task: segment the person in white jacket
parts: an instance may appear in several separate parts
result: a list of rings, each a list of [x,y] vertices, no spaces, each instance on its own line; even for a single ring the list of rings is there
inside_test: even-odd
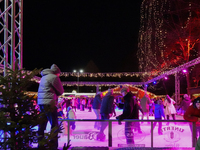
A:
[[[174,106],[175,102],[172,98],[171,99],[169,95],[166,95],[166,97],[164,101],[164,108],[165,106],[164,112],[166,116],[167,120],[169,120],[169,116],[171,115],[174,121],[175,120],[176,120],[175,116],[176,114],[176,110]],[[169,121],[168,123],[165,125],[169,125]]]

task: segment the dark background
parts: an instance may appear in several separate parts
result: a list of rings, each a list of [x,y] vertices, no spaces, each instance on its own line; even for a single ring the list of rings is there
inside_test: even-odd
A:
[[[82,69],[86,72],[138,72],[138,61],[137,57],[138,43],[138,34],[140,26],[140,7],[142,0],[111,1],[97,0],[61,0],[57,1],[53,0],[38,0],[30,1],[24,1],[23,38],[23,67],[27,70],[32,70],[36,68],[49,68],[54,63],[58,65],[62,72],[71,72],[75,69],[77,70]],[[172,95],[174,91],[174,81],[173,77],[166,82],[166,89],[161,81],[155,85],[149,85],[148,90],[156,94],[168,94]],[[135,77],[109,78],[84,78],[80,77],[79,81],[107,81],[124,82],[128,81],[133,82],[139,82],[140,78]],[[95,92],[96,88],[95,86],[93,87],[79,87],[80,92]],[[65,78],[61,77],[61,81],[77,81],[77,77],[69,77]],[[70,92],[78,87],[65,87],[65,92]],[[37,91],[38,83],[30,89]],[[107,89],[109,87],[102,87],[102,91]]]
[[[92,72],[96,71],[103,72],[138,72],[138,61],[136,56],[137,50],[138,35],[140,22],[140,10],[141,0],[112,1],[96,0],[61,0],[57,1],[53,0],[35,0],[33,1],[24,1],[24,30],[23,67],[27,70],[31,70],[35,68],[49,68],[54,63],[58,65],[62,72],[71,72],[75,69],[84,69],[85,72]],[[97,68],[95,69],[87,66],[92,63]]]

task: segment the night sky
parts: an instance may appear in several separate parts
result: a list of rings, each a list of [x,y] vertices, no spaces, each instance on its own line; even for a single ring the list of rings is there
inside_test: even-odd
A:
[[[61,0],[57,1],[53,0],[37,0],[31,1],[28,0],[24,1],[23,38],[24,47],[23,48],[23,67],[27,70],[32,70],[35,68],[49,68],[54,63],[58,65],[62,72],[71,72],[75,69],[86,69],[85,72],[93,72],[93,70],[87,67],[89,62],[95,64],[99,72],[138,72],[138,60],[136,55],[138,46],[138,35],[140,24],[140,10],[141,0],[128,0],[124,1],[115,0],[117,1],[103,0]]]

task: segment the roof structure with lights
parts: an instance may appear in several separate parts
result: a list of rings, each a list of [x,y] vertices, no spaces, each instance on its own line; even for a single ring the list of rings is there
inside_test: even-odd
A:
[[[169,75],[175,74],[183,70],[188,68],[189,67],[193,66],[200,63],[200,57],[199,57],[195,59],[186,63],[175,68],[169,71],[163,72],[164,73],[152,79],[147,81],[146,83],[145,81],[146,84],[156,81],[165,77]]]

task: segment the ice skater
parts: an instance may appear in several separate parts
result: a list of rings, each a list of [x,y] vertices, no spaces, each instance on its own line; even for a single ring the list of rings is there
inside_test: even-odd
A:
[[[175,120],[176,120],[175,116],[176,112],[176,110],[174,106],[175,102],[172,98],[171,99],[169,95],[166,95],[165,101],[164,102],[165,110],[164,111],[167,118],[167,120],[169,120],[169,116],[171,115],[174,121]],[[168,121],[166,125],[169,125],[169,123]],[[176,125],[176,122],[175,123]]]
[[[72,110],[72,106],[69,106],[67,109],[67,111],[66,118],[70,120],[72,120],[76,119],[76,115],[73,109]],[[75,122],[76,121],[70,121],[70,126],[72,130],[75,130],[76,127]]]
[[[121,124],[121,121],[125,119],[139,119],[139,114],[138,105],[136,101],[133,97],[132,91],[131,93],[127,87],[123,87],[121,90],[122,96],[123,94],[124,102],[123,113],[115,118],[117,119],[119,124]],[[132,130],[132,122],[130,122],[126,121],[125,124],[125,131],[126,143],[129,144],[135,144],[134,139],[134,134]]]
[[[102,99],[102,93],[101,92],[97,92],[97,93],[93,101],[92,106],[94,112],[96,116],[96,119],[100,120],[101,118],[100,114],[100,110]],[[94,128],[100,130],[101,124],[101,122],[95,121]]]
[[[147,120],[149,120],[149,105],[151,102],[149,97],[147,93],[146,92],[142,98],[141,97],[140,104],[141,105],[143,112],[144,112],[142,116],[142,120],[143,120],[145,115],[147,116]],[[150,123],[149,121],[148,123]]]
[[[112,110],[114,109],[112,109],[114,101],[113,91],[112,89],[108,89],[108,92],[104,97],[101,104],[100,112],[101,116],[101,120],[109,120],[110,116],[111,117],[113,113]],[[97,136],[97,140],[104,141],[106,137],[105,136],[104,131],[106,128],[108,124],[108,122],[104,121],[102,121],[101,124],[100,132]]]
[[[162,116],[165,120],[164,107],[162,103],[162,100],[157,100],[153,102],[155,103],[155,104],[154,117],[155,115],[155,120],[162,120]],[[162,122],[158,122],[158,133],[160,135],[164,134],[162,132]],[[153,125],[153,129],[154,129],[157,123],[157,122],[154,122]]]

